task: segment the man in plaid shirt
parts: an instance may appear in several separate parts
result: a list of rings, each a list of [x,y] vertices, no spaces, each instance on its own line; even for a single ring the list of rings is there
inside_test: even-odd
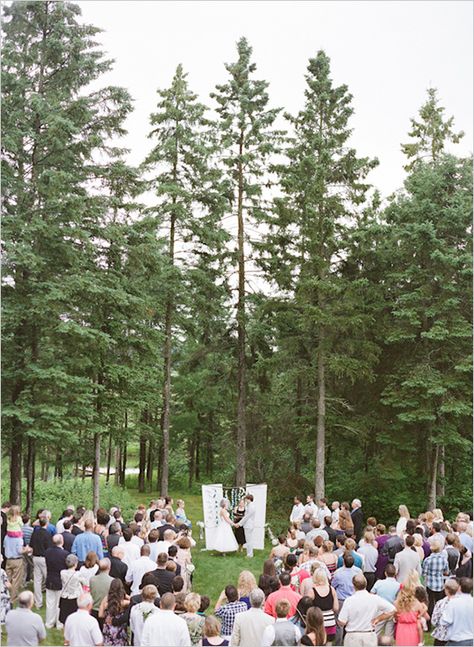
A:
[[[432,553],[424,560],[422,567],[422,572],[429,599],[428,613],[431,618],[436,602],[444,597],[444,585],[445,579],[449,574],[449,567],[446,552],[444,551],[441,552],[442,547],[440,542],[434,541],[431,546]]]
[[[238,601],[238,592],[235,586],[231,585],[228,585],[220,596],[216,606],[215,615],[220,618],[222,623],[221,634],[224,638],[230,639],[233,629],[235,617],[238,614],[247,611],[247,603]],[[224,597],[227,598],[227,604],[222,604]]]

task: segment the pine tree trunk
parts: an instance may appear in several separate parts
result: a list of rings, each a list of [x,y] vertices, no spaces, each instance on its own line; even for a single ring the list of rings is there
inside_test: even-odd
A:
[[[437,495],[441,497],[445,497],[445,446],[441,445],[440,449],[438,469],[438,474],[439,480],[437,484]]]
[[[431,479],[429,496],[428,501],[428,510],[432,510],[436,508],[437,500],[437,477],[438,469],[439,449],[439,445],[435,445],[432,455],[433,458],[431,469]]]
[[[162,442],[163,446],[162,453],[161,478],[161,495],[168,496],[169,465],[170,422],[171,375],[171,357],[172,335],[173,301],[171,294],[169,293],[167,298],[165,318],[165,338],[163,355],[164,361],[163,390],[163,407],[161,419],[162,437]],[[168,253],[171,267],[174,268],[175,237],[176,215],[173,210],[170,221],[169,244]],[[176,180],[177,172],[177,160],[173,170],[174,179]]]
[[[109,434],[109,436],[107,454],[106,478],[106,483],[108,484],[110,480],[111,461],[112,449],[112,432],[110,429]]]
[[[146,488],[149,493],[152,489],[153,473],[153,440],[151,437],[148,444],[147,460],[146,475]]]
[[[121,464],[122,458],[121,451],[122,453],[121,446],[121,442],[117,442],[115,449],[115,467],[114,482],[116,486],[120,486],[121,474]]]
[[[140,434],[139,449],[139,464],[138,487],[138,492],[145,492],[145,482],[146,460],[146,444],[147,442],[146,437],[146,433],[143,429]]]
[[[195,443],[194,438],[188,440],[188,453],[189,457],[188,462],[188,487],[191,488],[195,469]]]
[[[303,402],[302,393],[303,388],[302,383],[301,377],[299,374],[297,378],[296,389],[296,436],[294,448],[294,470],[296,475],[299,475],[301,468],[301,451],[298,445],[298,440],[302,435],[302,419],[303,415],[302,410],[302,400]]]
[[[127,440],[123,440],[122,459],[122,463],[121,476],[120,483],[121,487],[125,487],[126,477],[127,455]],[[127,415],[126,422],[126,429],[128,429],[128,415],[126,414]]]
[[[317,386],[318,400],[317,425],[316,452],[315,494],[317,500],[325,496],[325,426],[326,404],[325,381],[325,358],[323,346],[324,342],[324,331],[321,326],[320,332],[317,361],[318,363]]]
[[[26,513],[31,514],[34,492],[35,468],[35,440],[29,437],[28,442],[26,468]]]
[[[195,475],[196,481],[200,481],[200,440],[201,436],[199,428],[196,433],[197,433],[195,449],[196,454],[195,463]]]
[[[157,475],[156,488],[158,492],[160,492],[161,484],[162,470],[162,466],[163,458],[162,460],[163,452],[163,446],[161,442],[159,447],[158,454],[158,458]]]
[[[10,502],[15,505],[21,505],[21,486],[22,464],[22,439],[20,433],[13,435],[12,443],[10,453],[10,492],[9,494]]]
[[[93,509],[95,513],[99,507],[100,495],[100,459],[101,455],[100,440],[100,434],[95,432],[94,437],[94,452],[93,475]]]
[[[62,462],[62,455],[60,451],[56,452],[55,465],[54,477],[60,479],[58,480],[62,480],[63,475]]]
[[[208,423],[206,443],[206,475],[212,477],[213,469],[213,453],[212,440],[214,432],[214,417],[212,411],[208,416]]]
[[[244,227],[243,210],[243,165],[242,161],[243,149],[243,132],[241,132],[239,147],[238,186],[238,203],[237,208],[238,230],[238,293],[237,316],[238,348],[238,369],[237,373],[238,385],[237,424],[237,447],[236,470],[236,487],[242,487],[246,486],[246,363],[245,359],[246,331],[245,271]]]

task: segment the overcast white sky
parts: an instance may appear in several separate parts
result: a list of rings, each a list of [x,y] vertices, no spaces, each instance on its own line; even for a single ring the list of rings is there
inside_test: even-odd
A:
[[[99,39],[116,62],[106,81],[127,87],[135,100],[135,111],[126,124],[130,133],[124,143],[131,149],[130,162],[140,163],[151,145],[146,136],[149,130],[149,115],[156,105],[156,89],[168,86],[178,63],[182,63],[189,76],[190,86],[208,106],[212,104],[208,93],[227,77],[223,64],[236,58],[235,44],[240,36],[246,36],[253,47],[257,71],[256,78],[269,80],[271,105],[295,113],[302,106],[307,60],[323,48],[330,57],[335,84],[346,83],[354,97],[355,114],[351,123],[354,130],[352,142],[360,155],[378,156],[381,165],[371,174],[371,180],[385,196],[402,185],[404,160],[399,144],[406,141],[411,119],[424,101],[427,87],[435,86],[448,115],[454,115],[456,127],[467,134],[456,150],[462,154],[472,152],[473,96],[473,4],[469,1],[339,1],[323,2],[251,1],[179,2],[102,0],[80,2],[84,20],[104,29]]]

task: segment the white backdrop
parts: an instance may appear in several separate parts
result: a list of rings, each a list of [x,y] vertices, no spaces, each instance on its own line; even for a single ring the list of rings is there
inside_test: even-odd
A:
[[[202,485],[202,494],[206,544],[206,549],[212,549],[213,542],[219,519],[219,506],[220,502],[223,497],[223,488],[222,484],[210,484],[208,485]],[[248,484],[246,487],[246,492],[253,495],[256,508],[255,526],[254,530],[253,541],[255,549],[264,549],[267,485],[265,484]]]

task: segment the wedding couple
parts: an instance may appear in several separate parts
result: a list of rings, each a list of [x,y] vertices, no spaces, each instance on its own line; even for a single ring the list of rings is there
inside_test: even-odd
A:
[[[237,523],[232,522],[228,511],[229,503],[228,499],[222,499],[220,503],[219,520],[219,524],[217,528],[213,544],[213,549],[222,553],[233,552],[237,551],[239,545],[236,539],[232,528],[243,527],[245,535],[245,546],[247,553],[247,557],[253,557],[253,533],[255,522],[255,509],[254,498],[252,494],[247,494],[245,498],[247,502],[243,518]]]

